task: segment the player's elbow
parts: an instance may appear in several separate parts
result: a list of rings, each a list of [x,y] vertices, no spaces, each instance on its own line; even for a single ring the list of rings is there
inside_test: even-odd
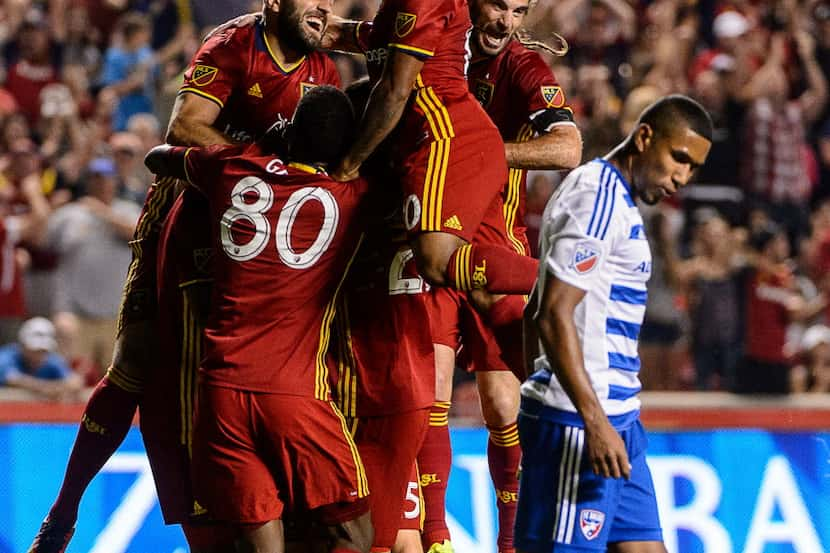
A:
[[[575,126],[569,125],[561,127],[561,144],[563,145],[559,162],[561,169],[568,170],[576,168],[581,163],[583,152],[583,143],[580,131]]]

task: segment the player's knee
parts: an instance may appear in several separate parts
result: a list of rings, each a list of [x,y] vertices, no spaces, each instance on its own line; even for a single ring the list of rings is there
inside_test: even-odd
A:
[[[422,277],[433,286],[446,286],[450,284],[446,276],[450,258],[457,248],[464,244],[463,240],[454,235],[438,232],[420,234],[412,243],[413,252],[415,256],[417,266]]]
[[[351,546],[363,553],[369,553],[374,539],[374,529],[371,522],[370,513],[367,512],[352,520],[341,524],[341,530],[346,536]]]
[[[478,379],[479,394],[483,416],[486,423],[491,426],[502,426],[515,422],[518,416],[519,404],[519,382],[513,374],[505,371],[488,373],[479,373],[487,376]]]
[[[427,258],[425,259],[419,259],[417,263],[420,274],[431,286],[447,286],[449,283],[446,277],[446,264],[439,263],[437,259]]]

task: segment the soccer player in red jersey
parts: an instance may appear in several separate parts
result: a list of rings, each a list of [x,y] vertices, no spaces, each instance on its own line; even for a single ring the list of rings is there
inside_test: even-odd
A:
[[[474,246],[469,245],[487,213],[499,210],[500,190],[507,177],[503,146],[497,130],[467,89],[465,74],[467,59],[467,35],[471,24],[467,4],[461,0],[388,0],[383,3],[371,24],[357,24],[354,30],[359,47],[365,36],[365,52],[370,76],[375,82],[356,141],[335,174],[335,178],[346,179],[356,174],[370,153],[397,127],[393,139],[397,149],[397,164],[404,193],[403,204],[404,218],[420,273],[433,285],[450,286],[460,289],[485,288],[492,293],[527,293],[535,279],[536,263],[506,247]],[[511,313],[513,320],[521,318],[521,306],[514,303]]]
[[[336,315],[330,354],[337,378],[333,388],[340,406],[349,423],[362,458],[372,492],[369,499],[375,536],[372,551],[420,552],[420,504],[415,458],[427,429],[429,410],[434,398],[434,358],[426,294],[429,287],[417,272],[400,212],[400,190],[388,183],[396,181],[389,162],[388,149],[382,146],[362,168],[362,173],[372,185],[372,214],[364,241],[344,283],[343,296]],[[367,80],[350,85],[346,91],[360,112],[372,87]]]
[[[498,128],[505,143],[505,152],[510,170],[502,193],[504,226],[510,244],[520,254],[530,256],[524,222],[527,169],[569,169],[577,166],[581,157],[581,139],[562,91],[551,70],[539,54],[526,47],[516,36],[529,9],[529,0],[474,0],[470,5],[474,29],[470,43],[472,58],[468,71],[469,87]],[[496,493],[499,516],[498,548],[501,553],[511,551],[518,485],[517,476],[520,454],[516,424],[519,402],[519,381],[515,375],[521,372],[521,325],[514,324],[495,331],[464,296],[459,295],[456,316],[441,317],[436,333],[436,401],[428,434],[417,462],[423,474],[433,475],[423,488],[425,503],[424,545],[438,551],[449,537],[444,510],[446,484],[452,462],[446,414],[450,405],[455,353],[460,338],[468,368],[475,369],[484,420],[489,431],[488,458]],[[487,228],[473,239],[473,243],[502,244],[501,229]]]
[[[291,0],[280,2],[264,1],[262,14],[225,24],[207,38],[188,69],[182,90],[176,101],[168,134],[168,142],[184,145],[228,144],[238,139],[260,137],[276,117],[289,118],[303,93],[319,84],[335,84],[340,81],[333,63],[324,54],[314,51],[322,39],[331,5],[330,0]],[[88,402],[60,492],[32,546],[32,553],[62,552],[71,537],[81,497],[91,480],[124,439],[140,400],[145,410],[154,402],[177,401],[175,408],[187,410],[192,403],[180,394],[167,394],[167,390],[148,389],[144,384],[152,371],[166,371],[173,365],[174,381],[189,370],[200,332],[191,332],[188,343],[174,348],[182,353],[181,359],[160,359],[158,353],[156,260],[161,225],[175,198],[174,189],[161,182],[150,189],[132,243],[134,254],[127,276],[112,365]],[[177,482],[177,463],[168,478],[156,473],[160,499],[176,494],[162,491],[163,482]],[[185,437],[179,449],[187,447],[186,435],[177,423],[157,430]],[[190,512],[172,514],[165,508],[167,522],[185,522]],[[148,450],[159,449],[151,447],[153,429],[143,423]],[[203,218],[193,224],[204,225],[207,209],[202,205]],[[201,204],[202,200],[190,192],[189,200]],[[186,388],[192,377],[181,376]],[[203,249],[196,245],[193,253]]]
[[[205,351],[200,370],[200,388],[194,426],[192,470],[197,493],[215,519],[230,522],[240,530],[244,551],[283,551],[282,509],[309,510],[333,529],[334,552],[368,552],[371,540],[365,472],[342,415],[331,399],[325,356],[337,294],[362,236],[361,202],[368,188],[364,180],[344,184],[330,179],[324,169],[343,156],[355,118],[348,98],[334,87],[324,86],[308,92],[300,102],[287,134],[287,152],[283,159],[262,151],[258,145],[191,148],[160,146],[150,151],[145,162],[155,173],[184,179],[208,200],[211,242],[214,252],[214,284],[204,341]]]

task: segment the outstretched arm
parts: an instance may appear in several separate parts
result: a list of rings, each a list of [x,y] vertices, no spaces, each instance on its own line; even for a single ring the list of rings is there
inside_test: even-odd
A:
[[[390,48],[383,74],[370,95],[364,116],[355,142],[339,166],[332,174],[335,179],[343,181],[351,180],[357,177],[361,165],[394,128],[400,120],[416,79],[424,64],[422,60],[412,55]]]
[[[506,159],[509,167],[520,169],[543,169],[552,170],[573,169],[580,163],[582,154],[582,139],[578,128],[572,124],[555,125],[551,130],[525,142],[505,142]]]

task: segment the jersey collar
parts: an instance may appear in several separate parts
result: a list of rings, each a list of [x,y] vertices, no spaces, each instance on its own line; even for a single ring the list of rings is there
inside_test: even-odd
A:
[[[310,174],[318,174],[327,175],[326,171],[322,168],[309,165],[298,162],[289,162],[288,166]]]
[[[629,184],[623,176],[616,167],[607,160],[599,157],[597,157],[592,161],[598,162],[604,165],[612,171],[624,186],[629,195],[631,195],[631,188]]]
[[[296,62],[287,66],[283,65],[278,59],[267,40],[265,34],[265,23],[263,18],[257,26],[258,37],[261,41],[272,60],[280,71],[284,74],[288,74],[292,72],[302,65],[305,60],[306,60],[307,56],[303,56]]]

